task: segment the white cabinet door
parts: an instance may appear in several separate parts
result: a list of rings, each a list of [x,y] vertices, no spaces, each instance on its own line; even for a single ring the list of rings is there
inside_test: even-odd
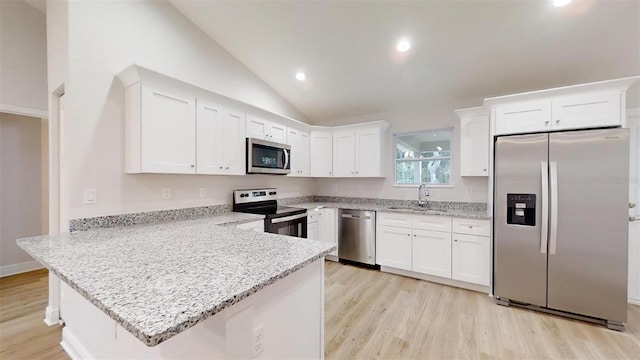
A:
[[[489,160],[489,115],[478,115],[461,119],[461,137],[460,176],[488,176]]]
[[[355,176],[372,177],[383,176],[382,171],[382,165],[381,156],[382,152],[381,145],[381,128],[375,128],[355,130]]]
[[[448,278],[451,278],[451,233],[443,232],[420,230],[413,229],[413,241],[412,270],[421,273]]]
[[[310,138],[310,175],[313,177],[329,177],[333,176],[332,170],[333,166],[333,139],[331,131],[312,131]]]
[[[383,226],[378,226],[376,237],[376,263],[383,266],[387,266],[400,269],[408,270],[412,270],[412,242],[411,229]]]
[[[298,147],[297,156],[299,163],[298,167],[300,171],[300,176],[308,177],[310,174],[310,133],[301,132],[298,143]]]
[[[197,174],[245,175],[245,116],[243,111],[233,109],[208,100],[202,97],[198,99],[197,116]]]
[[[196,119],[197,117],[197,167],[196,169],[198,174],[220,174],[223,172],[224,152],[225,141],[223,140],[224,128],[224,111],[222,105],[198,97]]]
[[[253,138],[285,144],[287,143],[287,126],[273,122],[262,118],[254,114],[247,113],[246,118],[246,137]]]
[[[336,209],[331,209],[326,208],[318,210],[318,236],[317,240],[334,244],[337,246],[338,242],[337,235],[337,213]],[[337,247],[330,255],[338,256]]]
[[[143,86],[141,97],[141,172],[174,173],[191,174],[195,173],[196,147],[196,99],[194,95],[184,94],[178,91]]]
[[[245,114],[243,110],[227,107],[223,109],[223,131],[219,134],[220,140],[223,144],[223,160],[222,164],[225,175],[246,175],[246,156],[245,123]]]
[[[269,140],[268,137],[271,127],[271,123],[268,121],[257,116],[253,114],[247,113],[246,118],[246,137],[251,138],[255,138],[263,140]]]
[[[287,176],[298,177],[309,176],[309,149],[310,145],[309,140],[309,134],[295,129],[289,128],[287,132],[287,144],[291,146],[291,172]]]
[[[274,123],[270,123],[268,134],[268,140],[274,142],[285,144],[287,143],[287,128],[285,125]]]
[[[489,237],[473,235],[464,235],[453,233],[452,266],[452,279],[482,285],[489,286],[490,262],[490,250]]]
[[[552,100],[552,109],[553,129],[557,130],[566,129],[582,128],[621,125],[620,100],[620,91],[609,91],[605,92],[597,92],[559,97]]]
[[[319,222],[316,221],[312,222],[308,222],[307,227],[307,238],[311,240],[318,240],[318,223]]]
[[[538,100],[498,106],[496,109],[495,130],[496,135],[522,133],[531,132],[548,131],[552,128],[551,121],[551,100]]]
[[[355,176],[355,131],[334,131],[333,138],[333,175],[336,177],[351,177]]]

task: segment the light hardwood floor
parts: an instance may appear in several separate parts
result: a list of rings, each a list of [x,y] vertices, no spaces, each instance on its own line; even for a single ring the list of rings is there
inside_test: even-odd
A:
[[[447,358],[486,359],[491,358],[566,359],[571,358],[640,359],[640,307],[629,304],[627,330],[623,334],[599,326],[516,308],[508,308],[495,305],[490,297],[484,294],[331,262],[326,262],[325,349],[327,359],[440,359]],[[42,270],[0,279],[0,359],[69,359],[59,344],[61,337],[61,326],[47,327],[42,320],[47,299],[47,271]]]

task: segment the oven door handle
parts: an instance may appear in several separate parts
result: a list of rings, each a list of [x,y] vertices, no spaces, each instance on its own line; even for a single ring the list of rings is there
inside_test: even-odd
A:
[[[305,218],[307,217],[307,213],[304,213],[302,214],[293,215],[289,216],[280,218],[272,219],[270,223],[275,224],[289,221],[294,220]]]

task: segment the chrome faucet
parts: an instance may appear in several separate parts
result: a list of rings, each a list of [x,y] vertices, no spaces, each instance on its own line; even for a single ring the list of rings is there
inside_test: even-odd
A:
[[[427,206],[427,202],[426,198],[430,195],[427,187],[425,183],[423,183],[419,186],[418,191],[418,205],[421,207],[425,207]]]

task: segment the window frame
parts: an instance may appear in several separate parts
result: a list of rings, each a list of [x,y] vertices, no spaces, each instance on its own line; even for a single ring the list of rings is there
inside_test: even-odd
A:
[[[407,188],[415,188],[419,187],[421,183],[413,183],[409,184],[401,183],[397,183],[397,175],[398,161],[409,162],[421,162],[427,160],[449,160],[451,174],[449,178],[449,183],[445,184],[441,183],[425,183],[428,187],[432,188],[436,187],[441,188],[453,188],[453,148],[452,144],[454,129],[453,127],[444,127],[446,128],[441,128],[406,132],[393,134],[393,148],[392,148],[394,176],[392,187]],[[450,135],[449,142],[449,156],[443,156],[423,158],[421,157],[413,159],[409,159],[405,160],[396,158],[397,154],[398,142],[399,137],[410,135],[427,134],[441,131],[449,131]]]

